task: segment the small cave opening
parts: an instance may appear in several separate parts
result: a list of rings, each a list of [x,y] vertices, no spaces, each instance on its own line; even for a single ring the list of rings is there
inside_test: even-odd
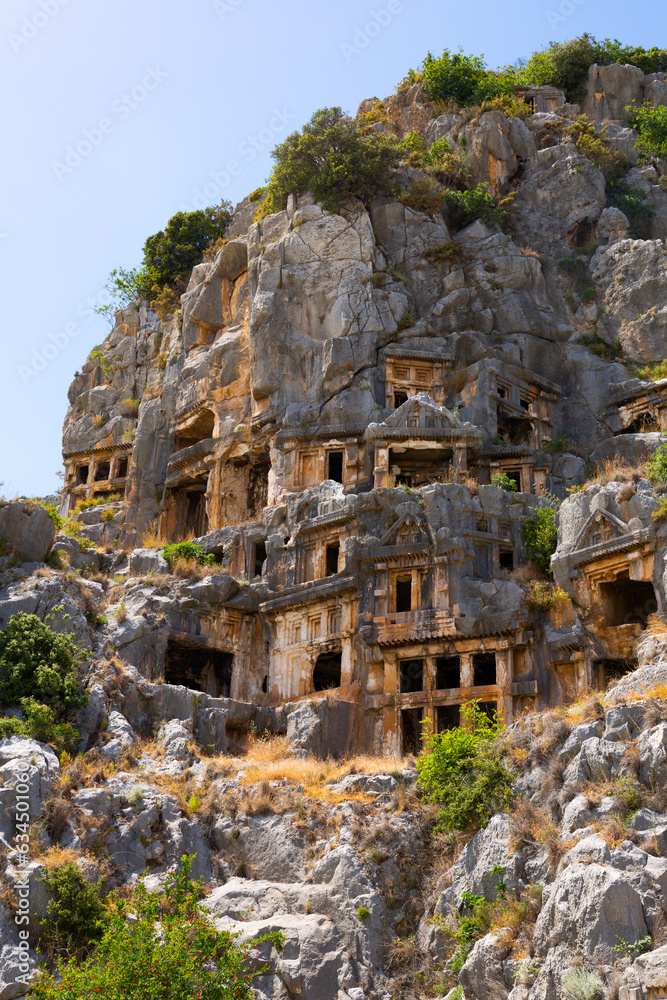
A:
[[[167,644],[164,673],[166,684],[182,685],[215,697],[230,697],[234,659],[234,654],[209,647],[189,643],[183,639],[170,638]]]
[[[266,694],[268,691],[268,675],[265,675],[262,682],[261,688],[262,692]]]
[[[127,477],[128,469],[128,458],[124,458],[118,460],[116,469],[115,478],[123,478]]]
[[[600,690],[604,690],[612,683],[618,680],[629,673],[637,669],[637,662],[623,659],[613,659],[609,658],[599,660],[594,662],[594,673],[596,676],[597,686]]]
[[[460,688],[460,658],[457,656],[437,657],[436,664],[436,689],[440,690],[456,688]]]
[[[529,445],[532,432],[532,422],[528,417],[524,418],[520,418],[504,415],[499,408],[497,419],[498,436],[504,441],[511,445]]]
[[[181,496],[183,520],[183,531],[184,535],[192,534],[196,537],[200,537],[208,533],[208,523],[206,493],[206,487],[203,483],[199,489],[186,489]]]
[[[596,223],[586,219],[582,219],[576,223],[574,227],[568,234],[566,238],[567,242],[572,246],[578,248],[584,248],[590,245],[594,240],[596,236]]]
[[[651,412],[645,412],[640,414],[627,426],[622,429],[618,434],[637,434],[653,432],[659,432],[661,429],[659,422]]]
[[[421,750],[422,724],[423,712],[423,708],[414,708],[412,709],[402,709],[401,714],[402,750],[404,755],[413,754],[418,754]]]
[[[326,546],[326,552],[325,556],[326,566],[326,576],[332,576],[337,574],[339,570],[338,568],[339,564],[340,547],[339,543],[333,543]]]
[[[421,659],[409,659],[400,662],[400,694],[422,692],[424,688],[424,661]]]
[[[460,727],[460,707],[456,705],[446,706],[437,706],[436,711],[436,730],[439,734],[444,731]]]
[[[324,691],[341,687],[342,663],[342,652],[334,652],[332,653],[323,653],[318,657],[313,670],[313,688],[315,692]]]
[[[394,391],[393,395],[394,409],[397,409],[405,403],[407,402],[408,398],[407,392],[398,391]]]
[[[611,582],[603,582],[599,584],[599,588],[604,612],[604,624],[609,627],[618,627],[623,625],[634,624],[646,625],[649,616],[657,611],[657,601],[654,588],[650,581],[639,581],[631,580],[628,575],[624,575]]]
[[[496,673],[496,661],[495,654],[477,654],[473,656],[473,684],[475,687],[493,685],[497,684]]]
[[[87,484],[89,475],[89,465],[82,465],[77,467],[76,480],[76,485],[83,485]]]
[[[327,479],[339,483],[343,484],[343,461],[344,455],[343,451],[330,451],[327,455]]]

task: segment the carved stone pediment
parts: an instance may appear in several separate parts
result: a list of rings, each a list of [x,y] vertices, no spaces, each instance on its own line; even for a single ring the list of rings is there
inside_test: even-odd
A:
[[[428,544],[430,546],[434,545],[432,534],[427,522],[423,521],[408,512],[402,516],[385,534],[380,541],[380,547],[384,547]]]
[[[575,551],[602,544],[631,533],[627,523],[604,509],[598,509],[592,513],[584,525],[578,536],[574,547]]]
[[[439,407],[427,393],[419,393],[405,402],[379,426],[391,430],[412,428],[427,429],[445,429],[460,428],[462,424],[458,417],[445,407]]]

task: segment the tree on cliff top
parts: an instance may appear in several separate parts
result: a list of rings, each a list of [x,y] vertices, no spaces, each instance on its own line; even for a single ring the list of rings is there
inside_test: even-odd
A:
[[[346,199],[354,197],[367,203],[385,188],[389,168],[398,162],[399,152],[383,136],[369,131],[357,122],[344,114],[340,107],[318,109],[300,132],[294,132],[271,153],[276,163],[269,181],[267,195],[262,207],[264,215],[284,209],[290,194],[311,191],[318,202],[331,211],[337,211]]]

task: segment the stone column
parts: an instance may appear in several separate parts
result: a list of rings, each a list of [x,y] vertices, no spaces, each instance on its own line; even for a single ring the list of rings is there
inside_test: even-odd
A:
[[[467,470],[467,449],[465,444],[460,444],[456,443],[454,447],[453,456],[453,469],[455,482],[461,482]]]
[[[474,654],[468,653],[463,653],[460,657],[460,680],[462,688],[470,688],[474,686],[474,672],[472,658]]]
[[[389,450],[385,442],[376,442],[375,447],[374,488],[387,487],[387,480],[389,473]]]

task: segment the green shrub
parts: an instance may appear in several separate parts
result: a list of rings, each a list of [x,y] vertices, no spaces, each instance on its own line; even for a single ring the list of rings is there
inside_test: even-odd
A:
[[[36,616],[20,612],[11,616],[5,629],[0,634],[0,703],[12,705],[17,704],[24,698],[34,698],[43,704],[54,707],[56,721],[66,721],[73,711],[85,704],[86,698],[81,688],[78,666],[83,656],[69,635],[56,633]]]
[[[539,611],[546,611],[560,606],[568,602],[570,599],[567,593],[559,587],[551,583],[544,581],[532,581],[526,594],[524,599],[527,607]]]
[[[653,483],[660,483],[667,482],[667,444],[663,444],[657,448],[649,460],[645,468],[644,474],[646,479]]]
[[[466,54],[461,51],[453,53],[445,49],[440,57],[435,57],[429,52],[424,60],[422,69],[424,82],[430,98],[435,101],[454,102],[461,106],[469,106],[479,104],[486,99],[495,97],[503,93],[511,93],[514,83],[514,73],[510,70],[494,73],[487,68],[483,55],[477,56]]]
[[[657,498],[656,498],[658,506],[652,513],[652,517],[656,522],[660,523],[667,519],[667,495],[663,495]]]
[[[518,488],[514,479],[503,473],[494,473],[491,478],[491,485],[495,486],[504,490],[511,492],[518,492]]]
[[[608,126],[604,125],[599,132],[585,115],[578,115],[572,126],[567,127],[564,132],[574,140],[578,152],[589,159],[603,174],[607,182],[619,178],[626,163],[626,159],[621,152],[612,148],[606,135]]]
[[[440,215],[448,203],[449,192],[431,179],[427,177],[419,179],[412,184],[409,189],[401,191],[398,195],[398,200],[404,205],[416,211],[431,215]]]
[[[65,751],[70,753],[75,750],[79,737],[79,733],[73,725],[67,722],[57,722],[52,708],[39,702],[33,698],[22,698],[20,702],[23,718],[11,717],[0,718],[0,738],[16,735],[27,737],[52,746],[57,753]]]
[[[331,211],[337,211],[346,199],[353,197],[367,203],[383,191],[387,183],[389,169],[398,162],[399,155],[395,143],[388,142],[384,136],[368,131],[359,123],[344,115],[340,107],[318,109],[300,132],[294,132],[271,152],[275,163],[261,209],[264,214],[278,211],[286,206],[288,195],[311,191],[318,202]]]
[[[112,321],[116,311],[125,307],[141,296],[153,293],[156,303],[163,300],[164,286],[182,283],[191,269],[201,261],[204,253],[224,232],[231,219],[231,205],[223,202],[218,206],[190,212],[178,212],[169,220],[165,229],[151,236],[145,241],[142,262],[139,269],[126,270],[122,268],[113,269],[105,286],[111,301],[103,306],[95,307],[95,311]]]
[[[40,933],[40,942],[50,959],[58,958],[82,960],[101,939],[108,926],[109,919],[99,885],[85,881],[74,862],[42,875],[42,880],[49,892],[50,899],[45,917],[41,920]]]
[[[568,437],[564,435],[558,435],[552,439],[542,443],[542,449],[553,452],[567,452],[571,445]]]
[[[284,938],[281,932],[274,932],[245,941],[240,941],[240,934],[216,930],[212,917],[198,905],[204,892],[202,883],[188,880],[192,858],[183,857],[181,874],[172,875],[162,891],[150,894],[141,881],[128,900],[112,893],[109,899],[109,921],[107,929],[93,952],[79,964],[75,959],[60,960],[54,973],[45,973],[31,989],[32,1000],[86,1000],[98,996],[147,1000],[248,1000],[253,996],[252,979],[266,972],[266,966],[258,964],[251,950],[269,942],[281,950]]]
[[[438,804],[437,825],[438,830],[465,830],[472,826],[483,826],[494,812],[507,806],[513,798],[512,776],[500,759],[495,748],[495,741],[502,727],[495,714],[492,719],[473,701],[461,707],[462,726],[439,733],[427,732],[423,738],[424,749],[416,764],[422,796],[425,801]]]
[[[363,906],[359,906],[357,909],[357,916],[360,921],[364,921],[370,917],[370,911],[367,907]]]
[[[212,554],[204,554],[201,545],[190,541],[184,541],[165,546],[162,551],[162,555],[168,564],[170,570],[173,570],[173,564],[178,561],[187,561],[194,560],[200,565],[213,565],[216,557]]]
[[[489,225],[497,223],[502,223],[505,217],[505,212],[496,203],[487,181],[477,185],[474,189],[461,191],[450,190],[447,196],[449,203],[462,214],[463,224],[468,224],[480,218]]]
[[[667,106],[661,105],[654,108],[649,102],[639,107],[628,106],[625,110],[629,113],[631,127],[638,129],[639,135],[635,146],[644,157],[667,158]]]
[[[581,343],[585,346],[595,355],[602,358],[607,361],[612,362],[618,359],[622,354],[622,349],[619,341],[616,340],[609,344],[596,335],[589,338],[582,338]]]
[[[600,1000],[604,995],[604,984],[598,975],[593,971],[576,966],[569,969],[562,977],[562,985],[569,1000]]]
[[[539,567],[544,573],[551,574],[550,557],[556,551],[557,539],[556,508],[550,502],[535,509],[532,517],[522,522],[522,535],[526,553],[530,561]]]
[[[631,186],[625,178],[618,178],[609,184],[607,188],[607,196],[610,206],[620,209],[626,216],[630,225],[630,233],[637,238],[647,238],[650,233],[649,221],[655,214],[654,208],[646,202],[646,193],[638,188]]]

